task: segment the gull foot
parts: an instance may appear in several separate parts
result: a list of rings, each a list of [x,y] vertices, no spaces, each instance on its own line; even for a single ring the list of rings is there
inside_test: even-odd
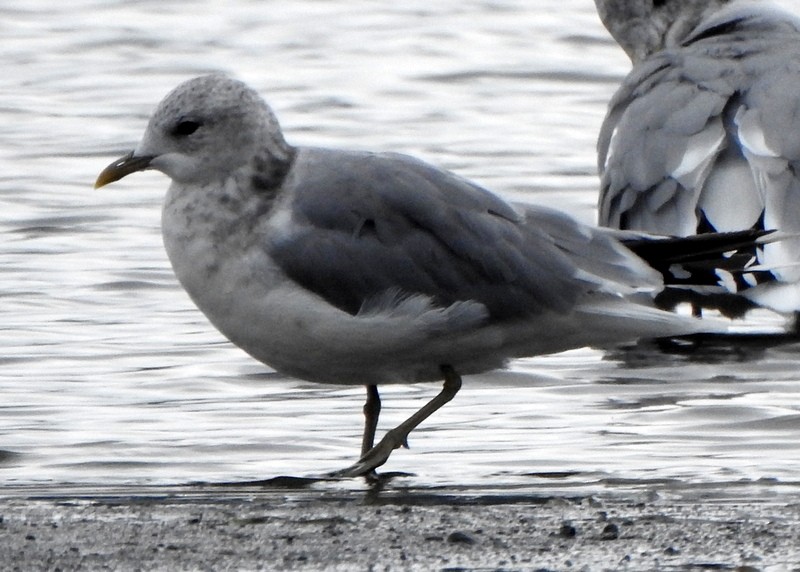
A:
[[[399,435],[396,428],[387,432],[381,441],[360,458],[356,463],[342,470],[330,473],[330,477],[341,478],[350,478],[354,477],[375,475],[375,469],[386,462],[394,450],[403,446],[407,446],[407,435]]]

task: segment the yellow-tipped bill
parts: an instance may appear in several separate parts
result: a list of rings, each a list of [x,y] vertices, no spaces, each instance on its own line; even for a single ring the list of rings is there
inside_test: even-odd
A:
[[[111,183],[119,180],[132,173],[148,169],[150,164],[154,157],[152,156],[135,156],[133,151],[132,151],[109,165],[100,173],[94,185],[95,189],[99,188]]]

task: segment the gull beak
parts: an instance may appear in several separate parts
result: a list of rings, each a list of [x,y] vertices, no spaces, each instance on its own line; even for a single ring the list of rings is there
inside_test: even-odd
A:
[[[95,189],[99,188],[119,180],[132,173],[149,169],[151,161],[156,157],[152,156],[135,156],[133,151],[108,165],[99,175],[94,186]]]

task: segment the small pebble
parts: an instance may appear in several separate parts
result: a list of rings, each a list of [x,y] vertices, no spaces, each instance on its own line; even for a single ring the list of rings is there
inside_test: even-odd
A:
[[[562,537],[567,538],[574,538],[577,534],[577,530],[572,524],[568,522],[564,522],[561,527],[558,534]]]
[[[601,540],[614,540],[618,539],[619,535],[619,529],[617,525],[613,523],[608,523],[604,528],[601,534]]]
[[[447,538],[447,542],[451,543],[464,544],[471,545],[476,543],[475,539],[469,535],[463,532],[456,531],[449,534]]]

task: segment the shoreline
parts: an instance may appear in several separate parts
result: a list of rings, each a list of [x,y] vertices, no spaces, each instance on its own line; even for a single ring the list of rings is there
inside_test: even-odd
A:
[[[747,499],[702,497],[666,498],[654,493],[574,496],[537,494],[475,494],[447,489],[368,491],[317,490],[297,482],[286,488],[249,486],[228,490],[223,487],[167,487],[126,494],[124,487],[94,492],[13,494],[0,499],[0,568],[7,570],[566,570],[736,570],[740,572],[799,569],[800,563],[800,505],[792,495]]]

